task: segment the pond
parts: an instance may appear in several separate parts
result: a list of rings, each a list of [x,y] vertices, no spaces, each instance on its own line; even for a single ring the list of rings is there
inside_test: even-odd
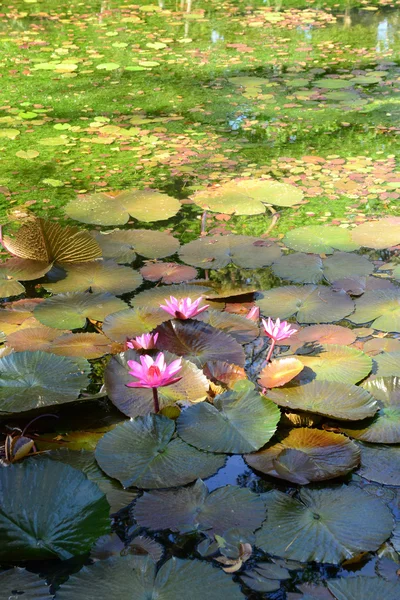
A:
[[[0,104],[0,213],[1,233],[0,294],[0,599],[174,599],[371,600],[400,598],[400,231],[398,151],[400,82],[399,8],[396,2],[235,1],[189,0],[96,1],[17,0],[0,4],[2,98]]]

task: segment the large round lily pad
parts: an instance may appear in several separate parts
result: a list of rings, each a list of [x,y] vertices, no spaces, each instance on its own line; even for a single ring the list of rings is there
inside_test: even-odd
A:
[[[383,377],[364,382],[363,387],[377,399],[379,410],[373,418],[362,421],[341,428],[342,431],[351,437],[362,441],[375,443],[388,444],[395,444],[400,443],[400,379],[397,377]]]
[[[177,263],[155,262],[150,262],[141,268],[140,272],[144,279],[154,282],[160,281],[161,283],[168,284],[179,283],[194,280],[198,274],[197,270],[193,267]]]
[[[387,332],[395,332],[400,333],[400,292],[397,290],[378,290],[366,291],[361,297],[356,300],[354,313],[348,317],[350,321],[356,324],[362,324],[372,322],[372,328]]]
[[[400,447],[377,444],[360,443],[359,446],[361,453],[361,465],[358,471],[359,474],[366,479],[387,485],[400,486]]]
[[[280,406],[287,408],[324,415],[342,420],[358,420],[373,416],[378,408],[377,402],[365,388],[338,381],[314,380],[306,384],[300,385],[289,385],[280,389],[275,389],[267,391],[267,397]]]
[[[374,265],[364,256],[352,253],[344,252],[334,252],[334,254],[328,257],[323,260],[324,277],[331,282],[348,277],[349,273],[350,273],[352,277],[365,277],[374,272]]]
[[[348,230],[332,226],[327,226],[311,225],[291,230],[287,233],[283,241],[290,248],[301,252],[321,254],[319,253],[331,254],[336,250],[348,252],[358,249],[360,245],[352,240],[351,234]]]
[[[139,272],[134,270],[129,267],[119,265],[113,261],[94,261],[96,262],[85,263],[68,266],[66,269],[66,277],[54,283],[46,283],[42,286],[47,290],[56,294],[70,292],[83,292],[90,291],[94,293],[103,293],[107,292],[119,295],[133,291],[142,284],[143,280]]]
[[[280,343],[284,345],[289,345],[292,351],[295,351],[306,344],[325,345],[337,344],[342,345],[350,345],[357,339],[357,335],[349,328],[336,325],[310,325],[312,326],[302,328],[288,339],[281,342]]]
[[[2,542],[0,556],[3,561],[58,558],[67,559],[87,552],[98,536],[109,532],[109,506],[104,495],[94,483],[88,480],[84,474],[69,466],[49,460],[28,460],[0,470],[0,531]]]
[[[127,223],[130,215],[140,221],[149,222],[164,220],[173,217],[179,210],[181,206],[180,201],[166,194],[151,190],[139,190],[131,189],[114,196],[109,194],[99,193],[87,196],[82,196],[70,201],[65,208],[66,214],[71,218],[84,223],[100,225],[121,225]]]
[[[213,493],[208,492],[207,487],[203,481],[198,480],[193,485],[175,490],[157,491],[146,493],[135,503],[133,515],[138,524],[151,530],[163,530],[168,529],[184,533],[196,531],[203,532],[210,536],[217,534],[221,535],[230,528],[239,528],[250,533],[260,527],[265,518],[266,514],[264,503],[260,497],[248,489],[230,485],[216,489]]]
[[[96,232],[92,234],[99,245],[105,259],[112,259],[119,263],[131,263],[135,258],[136,254],[149,258],[163,258],[176,253],[180,245],[178,240],[170,234],[164,231],[150,230],[136,230],[132,229],[126,230],[117,230],[109,232]]]
[[[372,577],[366,576],[357,576],[335,579],[327,582],[328,588],[337,600],[397,600],[400,596],[400,583],[396,581],[388,581],[382,578],[376,576]]]
[[[111,339],[118,342],[124,342],[128,339],[133,338],[142,334],[150,332],[163,322],[171,319],[171,315],[162,309],[158,308],[151,308],[141,307],[139,308],[122,310],[109,315],[104,319],[103,326],[103,332]]]
[[[103,321],[106,316],[112,313],[122,310],[126,307],[126,303],[112,295],[108,293],[97,293],[77,292],[73,293],[60,294],[46,299],[34,309],[34,315],[41,323],[49,327],[60,329],[74,329],[84,327],[88,318],[98,321]]]
[[[188,243],[180,248],[179,254],[182,260],[186,263],[196,267],[200,267],[204,269],[219,269],[224,267],[231,263],[243,268],[259,268],[270,265],[281,256],[281,249],[274,243],[265,239],[242,235],[238,235],[230,234],[221,236],[217,234],[212,236],[206,236]]]
[[[225,361],[240,366],[244,366],[245,360],[244,352],[240,344],[231,336],[218,329],[200,321],[195,320],[187,321],[173,320],[162,324],[157,329],[159,336],[157,342],[157,346],[161,349],[165,349],[179,356],[183,356],[201,368],[208,361],[219,360],[222,356]]]
[[[295,428],[286,434],[279,435],[279,442],[269,446],[262,451],[247,455],[245,459],[248,465],[268,475],[280,478],[301,485],[305,485],[313,481],[320,481],[334,478],[346,474],[358,466],[360,458],[360,453],[356,445],[343,435],[321,430],[306,428]]]
[[[303,363],[295,356],[289,357],[279,358],[267,363],[260,373],[258,381],[259,385],[268,389],[282,386],[288,383],[302,371],[304,367]]]
[[[307,369],[303,370],[300,376],[305,380],[309,379],[313,379],[353,384],[363,379],[370,373],[372,366],[372,359],[361,351],[352,347],[336,345],[321,346],[313,355],[297,355],[297,357]]]
[[[83,358],[69,358],[40,351],[31,352],[27,351],[8,355],[0,359],[0,412],[22,412],[41,407],[72,402],[77,399],[80,391],[88,385],[88,375],[90,371],[90,364]]]
[[[389,216],[375,221],[368,221],[358,226],[351,231],[351,237],[353,241],[361,246],[377,249],[385,249],[399,244],[400,238],[400,217]]]
[[[99,561],[88,567],[84,567],[77,574],[71,575],[67,582],[63,584],[56,594],[56,600],[87,600],[90,595],[97,600],[109,600],[113,598],[141,600],[147,600],[152,597],[161,600],[173,600],[186,597],[189,589],[191,600],[203,600],[205,588],[207,591],[207,600],[220,600],[225,597],[231,600],[243,600],[243,596],[238,586],[220,570],[216,569],[210,564],[196,560],[182,560],[173,558],[164,563],[157,573],[154,561],[149,557],[112,557],[103,561]]]
[[[283,256],[272,265],[272,269],[275,274],[282,279],[289,280],[295,283],[309,283],[313,284],[318,283],[323,280],[323,264],[322,260],[318,255],[302,253],[295,253]]]
[[[326,489],[301,489],[297,499],[277,491],[273,491],[264,496],[267,503],[267,519],[262,528],[257,532],[256,545],[270,554],[302,562],[312,561],[337,564],[362,552],[376,550],[390,535],[393,528],[393,516],[385,504],[378,499],[355,487],[340,486]]]
[[[226,453],[242,453],[257,450],[270,440],[275,431],[280,418],[280,411],[273,403],[263,397],[254,389],[254,385],[248,381],[238,381],[232,389],[216,397],[213,405],[203,402],[189,408],[182,412],[177,421],[177,430],[180,437],[190,444],[200,449]]]
[[[124,487],[159,488],[173,487],[187,484],[198,478],[205,478],[214,474],[225,463],[225,456],[202,452],[188,445],[179,438],[173,438],[175,427],[174,421],[160,415],[146,415],[119,425],[103,436],[97,445],[95,453],[96,460],[100,466],[109,476],[119,480]]]
[[[38,575],[21,568],[15,567],[1,573],[0,574],[0,600],[8,600],[11,598],[18,598],[22,596],[29,600],[52,600],[53,596],[50,592],[49,589],[44,580],[40,579]]]
[[[353,302],[345,292],[335,292],[325,286],[307,285],[302,286],[284,286],[265,291],[261,291],[258,295],[257,304],[264,315],[273,318],[285,319],[297,313],[297,319],[299,323],[328,323],[339,321],[348,315],[353,312],[354,306]]]
[[[129,373],[128,360],[135,360],[139,363],[139,356],[133,349],[122,354],[112,357],[105,370],[104,380],[108,396],[118,409],[131,418],[141,415],[145,415],[154,410],[152,390],[144,388],[133,388],[127,387],[128,383],[135,380]],[[158,389],[159,403],[161,409],[180,401],[198,402],[205,399],[209,387],[209,383],[203,372],[190,361],[182,360],[182,368],[179,372],[179,376],[183,378],[175,384]],[[167,364],[177,359],[176,355],[164,352]]]

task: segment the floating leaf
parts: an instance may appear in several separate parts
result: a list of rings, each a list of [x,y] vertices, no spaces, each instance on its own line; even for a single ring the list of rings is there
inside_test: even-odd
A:
[[[210,309],[193,318],[208,324],[213,327],[221,330],[233,337],[238,342],[241,344],[247,344],[254,340],[260,334],[258,325],[253,321],[242,316],[220,311]]]
[[[225,597],[231,600],[243,600],[243,596],[238,586],[220,570],[215,569],[212,565],[196,560],[183,560],[172,558],[162,565],[157,574],[154,562],[150,557],[126,557],[112,557],[106,560],[97,562],[87,567],[83,567],[78,573],[70,576],[57,592],[56,600],[87,600],[89,593],[98,600],[108,600],[112,598],[132,598],[132,593],[135,600],[144,600],[151,597],[168,600],[184,598],[189,588],[191,600],[204,600],[204,590],[207,589],[207,600],[220,600]]]
[[[160,324],[170,319],[172,317],[162,309],[158,308],[150,308],[140,307],[142,308],[127,309],[116,312],[109,315],[104,319],[103,328],[103,332],[112,340],[123,343],[127,340],[151,331]]]
[[[3,544],[0,550],[0,557],[6,561],[58,558],[65,560],[88,551],[98,536],[109,531],[109,507],[104,495],[94,483],[88,480],[84,474],[68,465],[59,464],[49,460],[28,460],[0,470],[0,531]]]
[[[124,487],[160,488],[180,486],[189,483],[198,478],[206,478],[215,473],[225,463],[225,456],[202,452],[188,445],[179,438],[173,438],[175,426],[174,421],[159,415],[146,415],[116,426],[113,430],[105,434],[98,443],[95,452],[96,459],[101,468],[111,477],[118,479]]]
[[[20,150],[16,152],[16,156],[23,159],[31,160],[39,156],[39,152],[35,150],[31,150],[23,151],[25,150]]]
[[[314,82],[315,86],[320,88],[329,89],[342,89],[352,87],[354,80],[350,80],[325,78],[326,79],[321,79]]]
[[[245,370],[241,367],[222,361],[209,361],[204,366],[203,371],[207,378],[223,384],[230,388],[232,388],[237,381],[246,380],[247,376]]]
[[[377,376],[381,377],[400,376],[400,352],[398,351],[396,352],[383,352],[374,358],[375,367],[374,372]]]
[[[109,62],[111,63],[102,63],[96,66],[97,70],[113,71],[121,67],[120,66],[118,63]]]
[[[39,351],[33,352],[25,352],[13,353],[0,359],[0,411],[13,413],[26,411],[37,408],[76,401],[81,389],[85,388],[88,384],[89,363],[83,358],[73,360],[68,358]]]
[[[351,231],[351,237],[354,242],[360,246],[377,249],[385,249],[398,244],[400,237],[400,217],[389,216],[375,221],[368,221],[359,225]]]
[[[357,338],[356,334],[349,328],[342,327],[337,325],[313,325],[311,326],[302,328],[288,339],[280,342],[285,345],[290,345],[291,350],[294,351],[306,344],[325,345],[335,344],[344,345],[351,345]]]
[[[285,319],[297,313],[297,320],[301,323],[313,323],[332,322],[341,320],[352,312],[354,308],[354,304],[348,295],[343,292],[334,292],[325,286],[306,285],[302,286],[285,286],[258,293],[257,304],[264,315],[273,318],[278,318]]]
[[[320,257],[316,255],[301,253],[293,253],[295,254],[284,255],[272,265],[272,270],[277,276],[283,279],[292,281],[295,283],[318,283],[323,280],[323,263]]]
[[[280,478],[301,485],[305,485],[313,481],[321,481],[344,475],[357,467],[360,460],[360,453],[356,445],[343,435],[321,430],[306,428],[294,428],[285,435],[281,433],[278,437],[279,441],[263,450],[255,453],[246,455],[245,460],[249,466],[268,475]]]
[[[135,380],[129,374],[128,360],[134,360],[139,361],[139,354],[131,350],[111,358],[105,370],[104,380],[108,396],[118,409],[131,418],[141,415],[145,415],[154,410],[153,396],[151,389],[141,388],[129,388],[126,384]],[[183,378],[175,384],[158,389],[159,401],[161,409],[174,404],[178,401],[198,402],[204,400],[207,394],[209,383],[202,371],[191,362],[183,360],[179,376]],[[167,364],[178,357],[165,352],[165,357]]]
[[[393,526],[393,517],[386,505],[378,499],[355,487],[340,486],[326,489],[301,489],[298,495],[298,499],[277,491],[272,491],[264,496],[267,502],[268,517],[262,528],[257,533],[256,545],[270,554],[302,562],[312,561],[337,564],[362,552],[375,550],[390,536]]]
[[[331,282],[346,277],[350,272],[353,277],[365,277],[371,274],[374,270],[374,265],[364,256],[356,254],[351,254],[347,252],[336,252],[331,256],[329,256],[323,261],[324,275],[327,280]]]
[[[298,355],[297,358],[302,362],[304,366],[313,371],[313,376],[318,380],[332,381],[353,384],[363,379],[370,373],[372,366],[372,362],[371,358],[356,348],[338,345],[323,346],[312,355]],[[305,380],[308,375],[307,370],[303,370]]]
[[[0,138],[7,138],[13,140],[18,136],[20,135],[20,131],[15,129],[0,129]]]
[[[357,324],[362,324],[372,322],[372,328],[387,332],[395,332],[400,333],[400,294],[398,290],[389,290],[376,290],[368,291],[361,297],[356,300],[356,307],[354,312],[349,318],[350,321]]]
[[[331,226],[324,226],[312,225],[290,230],[282,241],[290,248],[301,252],[321,254],[319,253],[331,254],[336,250],[350,252],[359,248],[359,244],[352,240],[351,234],[349,230]]]
[[[71,218],[88,224],[107,225],[121,225],[127,223],[130,215],[143,222],[150,222],[168,219],[174,216],[179,211],[181,204],[177,199],[153,190],[139,190],[131,189],[114,196],[109,194],[101,193],[80,197],[69,202],[65,209],[67,215]]]
[[[192,267],[175,263],[150,263],[141,268],[140,271],[144,279],[155,282],[158,281],[165,284],[179,283],[192,280],[196,278],[198,273],[196,269]]]
[[[57,223],[38,218],[21,226],[14,237],[4,236],[2,243],[6,250],[11,254],[20,258],[43,262],[49,264],[54,262],[63,263],[73,263],[91,261],[101,256],[101,249],[87,231],[80,230],[76,227],[62,227]]]
[[[400,485],[400,448],[397,446],[380,445],[375,444],[359,443],[359,447],[361,452],[361,465],[357,473],[368,480],[388,485],[396,486]]]
[[[363,351],[367,354],[371,356],[375,356],[382,352],[389,353],[400,352],[400,340],[395,338],[383,337],[385,338],[376,338],[370,339],[365,342],[363,346]]]
[[[67,333],[55,339],[50,346],[50,351],[54,354],[62,356],[79,357],[83,357],[87,359],[92,359],[99,358],[111,352],[110,340],[101,334],[95,333]]]
[[[229,485],[215,490],[210,494],[204,481],[198,480],[193,485],[175,490],[145,492],[135,504],[133,515],[139,525],[154,531],[167,529],[174,531],[185,533],[196,531],[206,533],[209,537],[217,534],[222,535],[226,531],[232,528],[239,528],[251,533],[260,527],[265,518],[265,508],[263,500],[257,495],[248,489]]]
[[[231,336],[203,322],[194,320],[183,322],[179,320],[173,320],[162,324],[157,329],[159,336],[157,342],[157,347],[161,349],[165,349],[179,356],[183,356],[188,360],[192,361],[197,366],[201,367],[208,361],[218,360],[222,355],[225,361],[240,366],[244,366],[245,356],[242,348],[238,342]]]
[[[246,215],[252,215],[265,213],[266,207],[259,199],[251,197],[241,190],[232,185],[230,186],[225,185],[220,187],[203,190],[196,193],[191,198],[195,204],[204,210],[225,214]]]
[[[52,341],[59,337],[61,332],[58,330],[48,327],[42,326],[39,322],[37,327],[26,328],[13,332],[7,336],[7,345],[17,352],[28,351],[36,351],[41,350],[45,352],[50,351]]]
[[[49,588],[44,580],[40,579],[38,575],[21,568],[15,567],[13,569],[9,569],[0,573],[0,600],[8,600],[13,597],[25,596],[26,599],[33,600],[52,600],[53,596],[50,592]]]
[[[176,285],[161,286],[148,290],[146,290],[135,295],[131,302],[133,304],[134,308],[159,309],[160,304],[164,304],[165,299],[168,299],[171,295],[180,300],[189,297],[193,300],[195,300],[201,297],[205,297],[211,292],[211,288],[205,286],[185,284],[174,284]]]
[[[378,408],[376,401],[366,389],[340,381],[323,381],[315,380],[303,385],[291,385],[281,389],[268,391],[267,397],[281,407],[324,415],[342,420],[358,420],[373,416]]]
[[[133,291],[142,284],[143,280],[140,274],[129,267],[119,265],[112,261],[97,261],[93,262],[71,265],[66,267],[66,277],[54,283],[46,283],[42,286],[47,290],[56,294],[68,292],[84,292],[89,290],[95,293],[102,293],[107,292],[119,295]]]
[[[388,581],[376,576],[372,577],[364,576],[354,576],[327,581],[328,588],[337,600],[375,600],[379,599],[390,600],[397,600],[400,596],[400,583],[396,581]]]
[[[85,293],[77,292],[57,295],[47,299],[35,308],[34,315],[41,323],[50,327],[61,329],[74,329],[84,327],[88,318],[98,321],[103,321],[106,316],[113,313],[121,310],[127,306],[123,301],[108,293]]]
[[[278,590],[280,588],[282,580],[287,580],[291,578],[289,571],[285,568],[273,563],[260,562],[255,564],[251,570],[246,570],[244,573],[240,574],[241,581],[249,588],[257,592],[270,592]]]
[[[266,388],[272,388],[282,386],[289,382],[303,370],[304,366],[302,362],[295,357],[288,357],[275,360],[265,366],[260,373],[258,384]]]
[[[205,269],[219,269],[223,268],[232,262],[236,265],[243,268],[259,268],[270,265],[281,256],[281,251],[279,247],[271,241],[249,236],[229,234],[224,236],[218,235],[210,236],[206,236],[188,243],[181,247],[179,254],[182,260],[188,264]]]
[[[234,385],[233,389],[215,397],[213,405],[205,402],[191,407],[182,412],[177,421],[177,430],[180,437],[188,443],[200,449],[226,453],[238,453],[251,452],[260,448],[270,439],[275,432],[280,418],[280,411],[276,406],[258,393],[250,381],[239,381]]]

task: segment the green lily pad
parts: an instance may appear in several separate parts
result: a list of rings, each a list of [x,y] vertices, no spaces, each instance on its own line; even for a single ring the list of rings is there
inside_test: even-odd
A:
[[[225,456],[202,452],[188,445],[179,438],[173,438],[175,427],[174,421],[160,415],[153,415],[149,414],[116,426],[113,430],[105,434],[97,444],[95,456],[99,465],[109,476],[119,480],[124,487],[134,486],[147,489],[173,487],[187,484],[199,478],[205,478],[211,476],[225,464]]]
[[[374,418],[340,428],[346,435],[359,440],[367,442],[386,444],[395,444],[400,443],[400,379],[397,377],[383,377],[364,382],[363,387],[377,399],[379,408]]]
[[[30,600],[52,600],[53,596],[50,592],[49,588],[44,580],[40,579],[38,575],[30,572],[25,569],[15,567],[1,573],[0,574],[0,600],[9,600],[9,598],[17,598],[21,595]]]
[[[315,380],[306,384],[300,385],[288,385],[279,389],[275,389],[267,391],[267,397],[281,407],[310,412],[342,420],[360,420],[374,415],[378,408],[377,402],[369,392],[361,387],[338,381]]]
[[[373,358],[375,366],[374,373],[379,377],[383,377],[400,376],[400,351],[396,351],[392,352],[383,352]]]
[[[84,327],[86,323],[87,318],[98,321],[103,321],[107,315],[121,310],[127,307],[125,302],[108,293],[101,293],[71,292],[73,293],[60,294],[46,299],[34,309],[34,317],[43,324],[49,327],[60,329],[75,329]]]
[[[94,333],[68,333],[54,339],[50,345],[49,350],[51,353],[62,356],[79,357],[90,359],[99,358],[111,352],[111,346],[110,341],[105,335]]]
[[[113,259],[120,263],[130,263],[135,259],[136,253],[147,258],[163,258],[176,253],[180,246],[179,241],[169,233],[164,231],[150,230],[117,230],[109,232],[93,232],[93,236],[101,248],[103,253],[103,257],[107,259]]]
[[[51,266],[47,262],[18,258],[12,258],[0,264],[0,276],[10,280],[29,281],[35,280],[41,278],[50,270]]]
[[[323,346],[311,355],[295,355],[301,362],[312,371],[312,378],[319,380],[354,384],[363,379],[370,373],[372,366],[372,359],[361,351],[355,348],[338,345]],[[307,370],[303,370],[301,376],[305,381],[310,375]]]
[[[160,349],[165,349],[172,353],[182,356],[191,361],[200,368],[208,361],[218,360],[223,356],[225,361],[240,366],[244,366],[245,360],[245,354],[240,344],[231,336],[205,323],[195,320],[183,321],[175,320],[166,322],[157,327],[158,336],[157,345]]]
[[[314,561],[323,563],[340,564],[343,560],[351,558],[361,552],[376,550],[390,535],[393,528],[393,516],[385,504],[378,499],[355,487],[340,486],[324,489],[301,489],[296,499],[281,492],[273,491],[264,496],[267,502],[268,516],[263,526],[256,534],[256,545],[270,554],[302,562]]]
[[[71,218],[84,223],[102,225],[121,225],[127,223],[131,216],[143,222],[150,222],[164,220],[171,218],[180,210],[181,206],[179,200],[165,194],[152,190],[139,190],[133,189],[124,191],[116,196],[102,193],[79,197],[69,202],[65,209],[66,214]]]
[[[363,443],[359,442],[359,446],[361,453],[361,465],[357,473],[368,480],[388,485],[392,485],[396,486],[400,485],[400,447],[394,446]]]
[[[301,485],[305,485],[313,481],[321,481],[345,475],[358,466],[360,459],[360,452],[355,444],[343,435],[321,430],[306,428],[294,428],[286,434],[281,433],[278,437],[279,441],[263,450],[255,453],[246,455],[245,459],[248,465],[256,470],[271,476],[286,480]]]
[[[143,280],[140,273],[126,266],[117,265],[114,261],[94,261],[89,263],[83,263],[69,266],[65,268],[66,272],[66,277],[54,283],[46,283],[42,286],[47,290],[56,294],[68,292],[84,292],[89,290],[95,293],[103,293],[107,292],[119,295],[133,291],[142,284]]]
[[[186,263],[196,267],[200,267],[204,269],[221,269],[231,263],[243,268],[259,268],[270,265],[278,259],[281,255],[281,251],[279,247],[271,241],[249,236],[229,234],[222,236],[217,234],[212,236],[206,236],[188,243],[180,248],[179,254],[181,259]]]
[[[328,588],[337,600],[375,600],[379,599],[390,600],[397,600],[400,596],[400,583],[393,581],[387,581],[376,576],[372,577],[364,576],[357,576],[335,579],[327,582]]]
[[[366,291],[361,297],[356,299],[354,312],[348,319],[355,324],[364,324],[372,321],[372,328],[387,332],[395,332],[400,333],[400,293],[398,290],[384,289]]]
[[[307,226],[291,230],[287,233],[283,241],[289,248],[302,252],[321,254],[319,253],[331,254],[336,250],[350,252],[357,249],[361,246],[353,240],[348,230],[332,226],[317,226]]]
[[[112,340],[123,343],[128,339],[133,338],[142,334],[150,332],[159,325],[164,322],[171,319],[171,315],[162,309],[141,307],[139,308],[122,310],[109,315],[104,319],[103,326],[103,332]]]
[[[233,337],[238,343],[243,344],[249,343],[259,336],[260,331],[257,323],[241,315],[240,315],[210,309],[193,318],[208,324],[213,327],[221,330]]]
[[[112,357],[105,370],[104,380],[108,396],[115,406],[122,412],[131,418],[148,414],[153,411],[153,397],[151,389],[141,388],[129,388],[126,384],[135,380],[129,373],[128,360],[134,360],[139,361],[139,356],[133,349],[122,354]],[[174,404],[179,401],[198,402],[205,399],[209,387],[209,383],[203,372],[190,361],[182,360],[182,368],[178,375],[183,378],[175,384],[158,389],[159,401],[161,409]],[[165,352],[164,356],[167,363],[177,359],[176,355]]]
[[[256,302],[263,314],[274,319],[276,318],[285,319],[297,313],[297,321],[300,323],[321,323],[325,322],[329,323],[341,320],[348,315],[353,312],[354,306],[353,302],[345,292],[335,292],[325,286],[306,285],[302,286],[285,286],[265,291],[260,291]]]
[[[154,531],[167,529],[183,533],[194,532],[204,532],[207,536],[220,535],[232,528],[240,528],[251,533],[260,527],[265,518],[266,514],[264,503],[260,497],[248,489],[230,485],[216,489],[212,493],[208,492],[206,484],[198,479],[193,485],[175,490],[145,492],[135,504],[133,515],[139,525]]]
[[[370,275],[374,270],[374,265],[364,256],[352,253],[344,252],[334,252],[333,256],[329,256],[323,261],[324,275],[327,280],[331,282],[347,277],[350,272],[352,277],[364,277]]]
[[[97,562],[80,570],[77,574],[71,575],[67,582],[63,584],[56,594],[56,600],[87,600],[89,594],[99,600],[108,600],[112,598],[143,600],[154,598],[161,600],[171,600],[186,597],[189,588],[191,600],[203,600],[205,588],[207,592],[207,600],[220,600],[225,597],[231,600],[243,600],[243,596],[238,586],[220,570],[216,569],[210,564],[196,560],[184,560],[173,558],[164,563],[157,573],[154,561],[149,557],[112,557],[106,560]]]
[[[295,254],[284,255],[272,265],[273,272],[279,277],[285,280],[289,280],[295,283],[309,283],[313,284],[318,283],[323,280],[323,263],[320,257],[316,255],[301,253],[293,253]]]
[[[49,460],[27,460],[0,470],[0,532],[3,542],[0,552],[1,559],[5,561],[60,558],[64,560],[87,552],[98,537],[108,532],[110,525],[108,516],[109,506],[104,495],[94,483],[88,480],[84,474],[68,465],[59,464]]]
[[[314,86],[320,88],[333,90],[331,89],[342,89],[352,87],[354,80],[333,79],[328,78],[322,79],[314,81]]]
[[[13,413],[26,411],[47,406],[75,401],[83,388],[87,387],[89,382],[88,377],[90,370],[90,364],[84,358],[76,358],[72,359],[40,351],[32,352],[27,351],[7,355],[0,359],[0,411]]]
[[[238,453],[251,452],[258,449],[268,442],[275,432],[280,418],[280,410],[271,402],[259,394],[250,381],[239,381],[228,391],[215,397],[213,405],[205,402],[197,404],[181,412],[177,422],[177,430],[180,437],[186,442],[200,449],[216,452],[231,453]]]
[[[375,221],[368,221],[358,226],[351,231],[351,237],[354,242],[360,246],[377,249],[384,249],[398,245],[400,237],[400,217],[389,216]]]

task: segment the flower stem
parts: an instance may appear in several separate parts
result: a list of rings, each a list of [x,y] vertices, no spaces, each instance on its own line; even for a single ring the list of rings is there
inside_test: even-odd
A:
[[[271,358],[276,342],[276,341],[272,339],[271,343],[267,356],[266,361],[269,362],[270,362]]]
[[[152,389],[153,393],[154,409],[154,412],[157,413],[160,411],[159,401],[157,388],[153,387]]]

